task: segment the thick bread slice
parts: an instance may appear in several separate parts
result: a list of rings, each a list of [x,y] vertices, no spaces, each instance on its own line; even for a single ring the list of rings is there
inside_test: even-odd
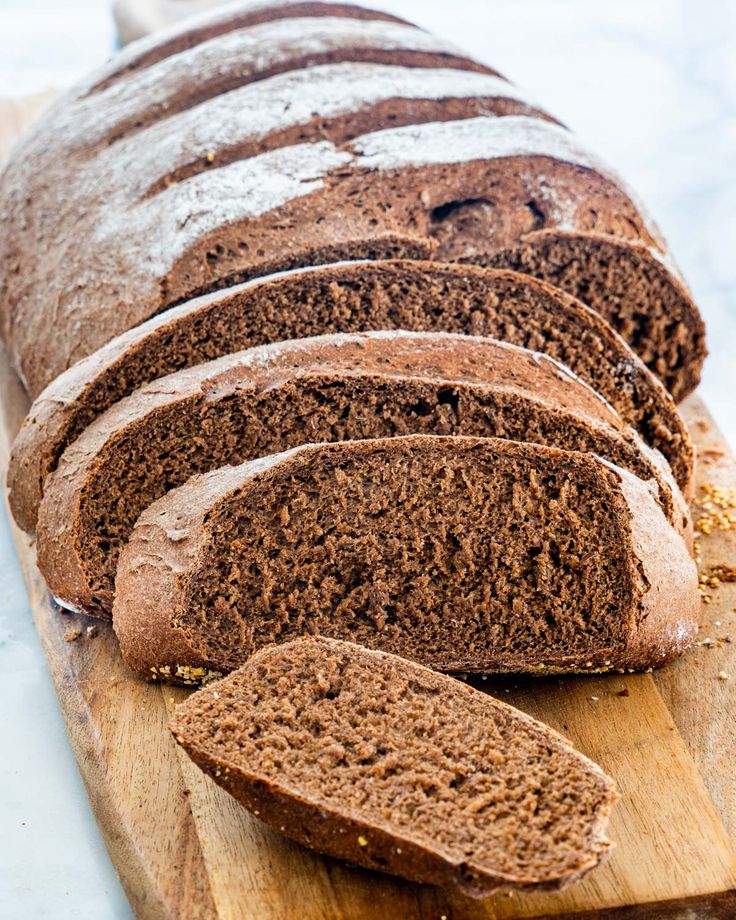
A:
[[[118,554],[141,512],[163,494],[199,473],[278,452],[301,444],[421,433],[501,437],[596,453],[652,483],[656,496],[672,525],[690,536],[690,514],[663,457],[647,448],[604,400],[561,365],[540,354],[487,338],[425,333],[380,332],[349,336],[327,336],[258,347],[159,379],[119,402],[101,416],[66,450],[55,473],[49,477],[38,520],[37,558],[52,593],[66,605],[109,616]]]
[[[367,867],[419,881],[454,887],[471,896],[483,897],[500,888],[558,889],[579,878],[605,858],[611,846],[605,835],[609,813],[617,797],[613,781],[553,730],[492,697],[408,661],[349,643],[320,638],[299,640],[261,651],[232,676],[194,694],[176,709],[171,728],[177,740],[200,767],[260,819],[312,849]]]
[[[35,401],[14,445],[8,475],[11,509],[21,528],[33,532],[47,474],[55,469],[63,451],[96,418],[117,401],[154,378],[262,343],[335,332],[401,328],[422,331],[444,331],[489,336],[540,351],[562,362],[612,404],[626,423],[637,429],[644,441],[664,453],[680,486],[687,497],[692,474],[693,452],[686,428],[665,389],[599,315],[551,286],[512,272],[436,263],[375,261],[303,269],[250,282],[175,307],[114,340],[58,377]]]
[[[643,481],[595,456],[506,440],[416,435],[407,437],[306,446],[285,453],[198,476],[152,505],[141,517],[119,559],[112,621],[126,662],[146,677],[185,680],[236,669],[261,646],[315,633],[349,639],[447,671],[575,671],[657,667],[684,650],[695,636],[700,602],[695,564]]]

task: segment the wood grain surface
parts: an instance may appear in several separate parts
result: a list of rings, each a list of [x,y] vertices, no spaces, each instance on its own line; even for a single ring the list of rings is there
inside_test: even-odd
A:
[[[551,917],[719,920],[736,917],[736,780],[732,764],[736,746],[736,587],[726,567],[736,565],[736,532],[723,515],[736,515],[736,464],[697,395],[683,407],[700,455],[694,516],[700,523],[700,565],[704,578],[703,626],[698,644],[673,665],[651,674],[538,680],[475,680],[475,684],[554,726],[614,777],[623,796],[612,819],[611,836],[617,846],[608,862],[561,895],[500,894],[480,903],[437,889],[404,882],[317,856],[258,822],[201,773],[175,745],[166,727],[171,709],[188,691],[143,683],[124,667],[109,624],[61,611],[50,598],[35,564],[34,545],[15,528],[14,534],[36,622],[77,762],[108,849],[133,907],[139,918],[197,920],[353,920],[496,920]],[[29,403],[3,352],[0,367],[3,416],[0,428],[0,470],[5,477],[9,447]],[[0,102],[0,158],[18,131],[49,99],[41,96],[27,102]]]

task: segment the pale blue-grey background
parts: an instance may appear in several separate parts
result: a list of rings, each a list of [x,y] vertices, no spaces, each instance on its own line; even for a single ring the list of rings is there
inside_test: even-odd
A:
[[[524,86],[622,172],[647,202],[669,240],[708,323],[711,353],[701,391],[732,444],[736,447],[736,413],[733,406],[736,383],[736,2],[729,0],[477,0],[390,0],[378,3],[463,46]],[[130,911],[96,828],[67,740],[35,632],[5,519],[0,512],[0,844],[0,917],[4,920],[129,918]],[[0,97],[65,86],[107,57],[116,38],[107,0],[0,0]]]

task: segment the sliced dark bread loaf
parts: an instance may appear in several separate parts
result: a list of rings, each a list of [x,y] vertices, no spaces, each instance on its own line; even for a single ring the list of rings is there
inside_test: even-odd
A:
[[[14,444],[8,475],[11,509],[21,528],[33,532],[47,474],[55,469],[62,452],[97,417],[117,401],[152,379],[253,345],[332,332],[403,328],[421,331],[446,331],[490,336],[539,351],[562,361],[613,405],[625,422],[638,430],[644,440],[665,454],[681,487],[687,496],[692,473],[693,451],[686,429],[666,390],[600,317],[577,301],[550,286],[520,274],[462,266],[400,261],[343,264],[300,270],[258,280],[172,308],[113,341],[60,376],[36,400]]]
[[[74,219],[75,239],[68,234],[69,218],[58,208],[44,207],[43,214],[59,215],[58,232],[45,225],[46,242],[9,255],[6,262],[26,265],[26,270],[7,274],[8,289],[3,298],[12,313],[8,335],[12,355],[34,395],[59,372],[115,335],[173,304],[210,290],[278,270],[347,258],[438,252],[442,260],[479,259],[520,246],[530,233],[560,231],[558,245],[564,246],[570,232],[590,232],[638,244],[620,249],[618,270],[639,294],[647,287],[641,273],[642,259],[654,262],[663,274],[651,306],[618,302],[606,310],[635,340],[644,339],[657,367],[672,348],[657,311],[664,311],[681,344],[675,376],[681,378],[680,393],[697,380],[704,353],[702,322],[678,277],[661,265],[663,243],[618,178],[593,158],[562,127],[536,117],[510,115],[504,118],[475,117],[399,127],[367,134],[339,147],[328,140],[284,147],[218,165],[143,197],[131,196],[124,180],[109,187],[108,174],[122,165],[116,146],[105,148],[95,168],[108,157],[100,182],[93,183],[96,204],[76,191],[64,200],[84,202],[84,214]],[[35,233],[26,198],[7,208],[23,225],[7,245],[15,248]],[[38,179],[36,169],[26,181],[18,176],[7,193],[12,199]],[[574,254],[581,274],[601,271],[600,258],[589,265],[578,251]],[[148,176],[153,185],[168,172]],[[606,307],[589,296],[593,309]],[[53,345],[39,350],[39,340]],[[600,288],[591,278],[590,292]]]
[[[142,511],[172,488],[183,484],[194,474],[264,456],[306,443],[395,436],[416,433],[501,437],[596,453],[652,483],[659,502],[673,526],[689,536],[690,514],[665,460],[641,442],[604,400],[561,365],[540,354],[486,338],[438,334],[393,332],[296,340],[237,353],[154,381],[121,401],[96,420],[65,452],[56,471],[50,476],[38,516],[37,543],[38,560],[51,592],[67,605],[103,615],[111,611],[118,554]]]
[[[562,888],[596,866],[611,848],[605,834],[609,813],[617,797],[612,780],[554,731],[490,696],[406,660],[348,643],[321,638],[299,640],[260,651],[233,675],[194,694],[177,707],[171,725],[174,736],[198,766],[262,820],[306,846],[368,868],[457,889],[479,898],[506,886],[528,890]]]
[[[695,636],[700,603],[695,563],[642,480],[596,456],[507,440],[417,435],[406,437],[313,445],[195,477],[151,506],[142,515],[120,556],[112,621],[126,662],[144,676],[185,681],[237,668],[262,646],[311,634],[350,639],[446,671],[575,671],[655,667],[683,651]]]

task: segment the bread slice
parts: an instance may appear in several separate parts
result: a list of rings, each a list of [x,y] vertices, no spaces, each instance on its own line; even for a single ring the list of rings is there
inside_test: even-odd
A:
[[[418,435],[405,437],[315,445],[197,476],[144,511],[118,561],[113,619],[123,656],[132,668],[150,678],[186,680],[236,669],[261,646],[315,633],[348,639],[447,671],[575,671],[656,667],[684,650],[695,635],[700,604],[695,563],[641,479],[595,456],[506,440]]]
[[[403,261],[327,265],[260,279],[177,306],[116,339],[57,378],[34,403],[14,445],[8,475],[10,505],[17,522],[25,531],[34,532],[45,479],[56,467],[63,452],[97,416],[137,388],[158,377],[236,351],[269,342],[328,333],[378,329],[403,329],[486,335],[540,351],[564,363],[612,404],[624,421],[636,429],[646,443],[660,450],[669,461],[677,481],[687,497],[692,474],[693,452],[688,434],[673,402],[661,384],[599,316],[569,296],[541,282],[516,273],[465,266]]]
[[[274,453],[312,441],[334,441],[422,433],[505,437],[596,453],[652,482],[659,501],[672,525],[689,535],[690,514],[663,457],[646,448],[604,400],[561,365],[542,355],[490,339],[446,334],[378,332],[349,336],[327,336],[255,348],[161,378],[115,405],[93,423],[65,452],[55,473],[49,477],[38,520],[37,559],[51,591],[67,605],[109,616],[118,554],[141,512],[170,489],[186,482],[193,474]]]
[[[651,247],[631,241],[618,240],[609,235],[591,232],[542,230],[527,235],[520,244],[489,254],[477,255],[477,246],[470,244],[468,259],[478,264],[525,272],[549,282],[595,307],[664,383],[676,401],[680,401],[697,387],[705,354],[704,327],[698,315],[691,309],[692,297],[669,257],[664,257]]]
[[[314,637],[264,649],[230,677],[196,693],[176,708],[170,729],[195,763],[261,820],[308,847],[358,865],[418,881],[453,887],[472,897],[483,897],[500,888],[560,889],[595,867],[612,847],[605,835],[608,817],[617,797],[613,781],[554,731],[493,697],[398,657],[366,649],[352,643]]]

